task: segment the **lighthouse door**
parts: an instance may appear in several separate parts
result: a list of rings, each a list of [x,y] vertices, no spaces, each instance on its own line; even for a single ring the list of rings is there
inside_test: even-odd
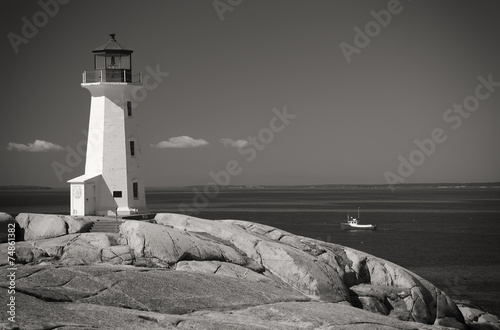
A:
[[[86,183],[85,188],[85,215],[95,215],[95,185],[92,183]]]

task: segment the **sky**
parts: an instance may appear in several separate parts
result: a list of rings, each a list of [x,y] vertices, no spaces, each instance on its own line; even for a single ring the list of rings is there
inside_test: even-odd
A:
[[[500,182],[500,19],[500,1],[417,0],[315,1],[279,0],[77,1],[60,0],[20,1],[2,1],[0,26],[2,33],[2,118],[0,122],[0,185],[37,185],[67,188],[66,181],[85,173],[83,153],[89,119],[90,93],[80,86],[83,71],[93,69],[92,50],[108,41],[114,32],[119,43],[133,49],[133,71],[149,77],[150,85],[145,94],[135,100],[145,185],[149,187],[200,185],[219,180],[225,184],[248,185],[377,184],[459,182]]]

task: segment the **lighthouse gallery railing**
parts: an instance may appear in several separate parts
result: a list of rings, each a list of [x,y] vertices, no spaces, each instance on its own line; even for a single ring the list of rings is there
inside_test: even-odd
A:
[[[85,83],[113,82],[134,83],[142,83],[142,77],[141,73],[139,73],[134,75],[133,76],[129,70],[115,69],[109,69],[105,70],[85,71],[82,74],[82,82]]]

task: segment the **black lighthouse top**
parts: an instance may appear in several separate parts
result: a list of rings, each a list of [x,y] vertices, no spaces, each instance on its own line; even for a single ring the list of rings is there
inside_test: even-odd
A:
[[[106,82],[121,82],[128,83],[132,82],[132,50],[125,47],[116,41],[115,35],[114,33],[110,35],[111,39],[106,43],[96,48],[92,51],[94,54],[94,72],[86,71],[84,74],[84,79],[83,83]]]
[[[107,43],[93,50],[94,56],[94,70],[111,69],[120,69],[131,70],[131,55],[133,51],[121,45],[117,42],[115,38],[115,34],[110,34],[111,38]]]
[[[108,42],[101,46],[94,49],[93,51],[94,53],[101,52],[115,52],[128,53],[132,53],[133,51],[125,47],[119,43],[117,41],[115,37],[116,35],[117,34],[113,33],[108,35],[112,38],[108,41]]]

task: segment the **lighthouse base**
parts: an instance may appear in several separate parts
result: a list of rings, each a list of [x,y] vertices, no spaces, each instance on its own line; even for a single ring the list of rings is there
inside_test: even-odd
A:
[[[149,211],[145,203],[145,197],[134,199],[125,188],[118,194],[110,189],[101,174],[97,175],[83,175],[68,181],[71,185],[70,192],[70,205],[71,215],[78,216],[92,215],[107,216],[127,216],[146,213]]]

